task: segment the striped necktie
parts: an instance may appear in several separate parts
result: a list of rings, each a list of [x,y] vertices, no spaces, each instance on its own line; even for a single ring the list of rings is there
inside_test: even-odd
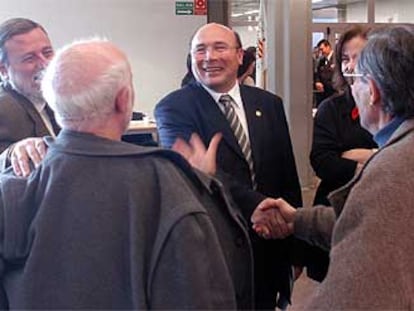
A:
[[[229,95],[225,94],[220,97],[219,102],[223,105],[224,109],[224,114],[228,121],[238,143],[247,162],[249,167],[253,187],[255,190],[257,185],[256,182],[256,178],[254,169],[254,165],[252,157],[251,147],[249,141],[240,121],[237,115],[233,106],[233,98]]]

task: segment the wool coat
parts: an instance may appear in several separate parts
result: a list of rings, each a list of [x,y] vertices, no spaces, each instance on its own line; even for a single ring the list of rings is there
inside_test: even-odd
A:
[[[172,151],[141,147],[85,134],[63,130],[55,141],[47,140],[49,150],[42,164],[26,179],[3,175],[0,181],[0,307],[17,309],[235,309],[239,303],[246,308],[251,306],[253,298],[250,242],[245,228],[230,206],[219,184],[205,176],[201,179],[195,175],[185,160]],[[229,222],[223,229],[214,221]],[[236,301],[237,295],[242,295],[244,300]],[[234,243],[237,238],[241,246],[237,248]]]
[[[383,147],[369,159],[362,169],[348,184],[332,193],[329,198],[333,207],[318,207],[313,210],[320,208],[319,212],[298,210],[298,219],[295,224],[302,238],[306,238],[305,228],[299,224],[307,224],[308,239],[326,245],[334,221],[333,214],[337,220],[333,228],[330,256],[331,260],[327,276],[317,291],[307,310],[406,310],[414,308],[414,231],[412,226],[414,194],[414,158],[412,154],[414,147],[414,119],[409,119],[402,123]],[[323,238],[321,231],[328,235]]]

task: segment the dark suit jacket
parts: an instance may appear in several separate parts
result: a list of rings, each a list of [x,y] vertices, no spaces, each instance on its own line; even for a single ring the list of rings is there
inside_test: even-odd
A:
[[[266,197],[283,197],[295,206],[301,206],[301,192],[283,105],[280,98],[270,93],[257,88],[246,86],[239,86],[247,119],[258,190],[253,192],[248,165],[245,159],[227,120],[214,100],[202,86],[197,83],[193,83],[168,95],[156,107],[155,112],[161,145],[170,148],[178,136],[188,140],[192,132],[198,133],[203,141],[207,145],[215,133],[220,132],[224,135],[219,147],[217,159],[219,170],[224,173],[226,181],[230,186],[233,197],[248,221],[256,205]],[[271,308],[277,290],[285,296],[289,296],[289,279],[290,275],[288,253],[290,244],[288,240],[278,241],[264,241],[252,234],[253,245],[255,253],[256,289],[257,307]]]
[[[50,135],[50,134],[40,115],[32,103],[25,97],[13,90],[9,84],[5,83],[0,88],[0,167],[4,168],[8,163],[7,158],[8,152],[7,148],[11,145],[27,137],[41,137]],[[50,111],[49,116],[55,132],[58,133],[60,129],[55,120],[52,112]]]
[[[321,82],[324,86],[324,92],[320,93],[316,93],[317,97],[316,95],[317,107],[322,101],[335,93],[335,89],[333,85],[334,63],[335,55],[332,55],[330,59],[323,57],[319,59],[314,77],[314,82]]]

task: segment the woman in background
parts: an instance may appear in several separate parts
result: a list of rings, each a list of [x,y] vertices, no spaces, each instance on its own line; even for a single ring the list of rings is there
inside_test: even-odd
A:
[[[255,86],[255,82],[252,76],[254,74],[256,61],[255,53],[249,48],[249,49],[244,50],[242,63],[239,67],[238,72],[238,79],[240,84],[248,85],[251,86]]]
[[[330,192],[346,184],[355,174],[377,148],[371,134],[360,125],[359,113],[351,92],[352,79],[347,79],[345,76],[354,72],[358,56],[366,43],[368,29],[356,26],[343,33],[336,46],[335,55],[335,66],[334,83],[337,93],[323,101],[318,108],[314,121],[313,142],[310,157],[311,164],[316,174],[321,180],[315,195],[314,205],[330,205],[327,197]],[[307,274],[313,279],[321,281],[325,278],[329,264],[329,253],[314,246],[308,253]]]
[[[330,205],[326,196],[332,191],[346,184],[377,148],[371,134],[360,126],[359,113],[350,89],[353,80],[345,77],[354,72],[357,59],[367,40],[367,29],[357,26],[351,28],[342,35],[337,44],[335,54],[336,69],[334,81],[337,93],[323,102],[316,113],[314,123],[313,142],[310,157],[311,164],[316,174],[321,180],[316,193],[314,204]]]

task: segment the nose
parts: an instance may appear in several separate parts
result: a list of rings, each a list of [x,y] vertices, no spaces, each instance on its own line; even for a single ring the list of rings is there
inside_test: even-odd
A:
[[[347,65],[348,72],[352,73],[356,70],[355,69],[357,63],[357,59],[356,58],[352,58],[349,60],[348,67]]]
[[[217,54],[217,53],[216,49],[212,46],[207,46],[206,49],[205,57],[208,59],[215,58]]]
[[[38,63],[37,61],[38,67],[42,68],[46,68],[50,61],[50,59],[46,57],[41,53],[38,55],[37,54]]]

